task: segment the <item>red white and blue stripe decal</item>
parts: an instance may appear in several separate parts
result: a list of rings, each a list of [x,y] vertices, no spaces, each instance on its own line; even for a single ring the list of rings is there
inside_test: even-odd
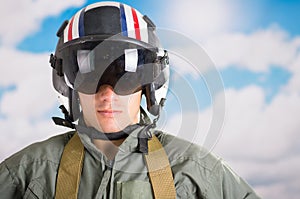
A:
[[[97,2],[99,3],[92,4],[81,10],[76,13],[71,19],[64,31],[64,43],[74,39],[84,36],[84,13],[89,10],[101,6],[114,6],[120,8],[120,17],[121,29],[120,31],[122,35],[128,37],[143,41],[148,43],[148,34],[147,23],[143,20],[143,15],[133,8],[125,4],[121,4],[112,2]]]
[[[124,4],[120,4],[120,13],[121,23],[122,35],[146,42],[148,43],[148,33],[147,24],[144,20],[142,15],[137,11],[133,8],[129,6]]]
[[[84,15],[85,9],[82,9],[73,16],[64,31],[64,42],[66,42],[80,37],[84,36]]]

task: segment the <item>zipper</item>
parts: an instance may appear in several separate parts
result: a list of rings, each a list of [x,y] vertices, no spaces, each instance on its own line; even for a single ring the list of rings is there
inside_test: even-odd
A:
[[[100,186],[99,186],[96,196],[97,199],[101,199],[107,191],[107,187],[109,183],[111,178],[112,170],[114,164],[114,160],[108,160],[106,163],[106,168],[103,175]]]

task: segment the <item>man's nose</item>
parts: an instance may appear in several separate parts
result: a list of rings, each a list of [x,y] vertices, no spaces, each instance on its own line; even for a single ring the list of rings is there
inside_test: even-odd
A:
[[[111,101],[116,99],[116,94],[113,89],[112,86],[108,85],[101,85],[97,93],[96,92],[96,97],[102,101]]]

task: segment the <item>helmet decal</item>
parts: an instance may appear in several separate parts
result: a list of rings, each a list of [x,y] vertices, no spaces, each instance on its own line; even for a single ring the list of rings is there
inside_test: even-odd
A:
[[[121,25],[122,31],[122,35],[146,42],[147,44],[148,42],[148,37],[147,24],[143,19],[141,14],[133,8],[128,6],[129,5],[120,4]]]
[[[143,15],[135,9],[125,4],[118,4],[111,2],[107,3],[97,3],[92,6],[84,8],[79,11],[73,16],[68,24],[65,28],[64,33],[64,43],[80,37],[85,36],[84,23],[84,18],[85,12],[103,5],[116,7],[120,9],[120,18],[121,28],[119,31],[122,35],[128,37],[148,43],[148,33],[147,24],[145,20],[143,19]]]
[[[85,9],[83,9],[78,12],[71,18],[70,22],[66,27],[64,31],[64,43],[65,43],[74,39],[81,37],[85,35],[84,32],[84,15]]]

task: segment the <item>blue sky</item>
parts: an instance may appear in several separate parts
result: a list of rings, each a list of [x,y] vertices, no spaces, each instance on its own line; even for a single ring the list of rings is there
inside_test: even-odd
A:
[[[175,57],[171,88],[165,109],[167,113],[163,118],[164,128],[198,144],[204,143],[205,139],[214,139],[214,147],[210,146],[213,151],[227,161],[233,169],[251,183],[257,192],[265,198],[298,198],[300,193],[299,182],[300,176],[299,172],[300,160],[299,140],[300,136],[298,132],[300,125],[297,119],[300,111],[300,1],[292,0],[230,0],[226,1],[220,0],[209,1],[199,0],[182,1],[178,0],[133,0],[121,1],[130,5],[151,18],[159,28],[175,32],[189,39],[199,46],[214,65],[222,79],[224,87],[219,93],[210,93],[210,82],[206,80],[207,70],[199,74]],[[31,143],[67,130],[53,125],[50,119],[51,115],[59,115],[57,97],[51,85],[51,69],[48,63],[49,54],[53,52],[57,41],[56,32],[64,20],[72,17],[76,10],[95,1],[75,0],[56,1],[50,0],[21,0],[17,8],[10,0],[5,0],[0,9],[1,18],[4,19],[12,15],[11,21],[2,20],[0,30],[0,66],[3,71],[0,75],[0,129],[3,134],[0,144],[0,161]],[[183,124],[182,121],[199,121],[199,132],[204,132],[211,127],[211,121],[219,116],[222,120],[222,129],[218,134],[218,139],[213,135],[196,134],[189,124]],[[224,102],[225,118],[213,109]],[[179,127],[183,132],[176,131]],[[187,51],[194,50],[187,47]],[[32,12],[37,9],[41,12]],[[226,97],[223,101],[222,94]]]
[[[251,1],[243,2],[245,9],[250,8],[248,12],[253,12],[252,14],[248,13],[253,19],[251,25],[247,27],[243,27],[246,31],[250,31],[258,27],[264,27],[268,26],[273,23],[277,23],[284,29],[289,31],[292,36],[298,35],[300,28],[300,23],[298,19],[299,17],[298,11],[300,7],[299,1],[295,0],[289,0],[285,1],[281,0],[262,0],[264,1],[257,0]]]

